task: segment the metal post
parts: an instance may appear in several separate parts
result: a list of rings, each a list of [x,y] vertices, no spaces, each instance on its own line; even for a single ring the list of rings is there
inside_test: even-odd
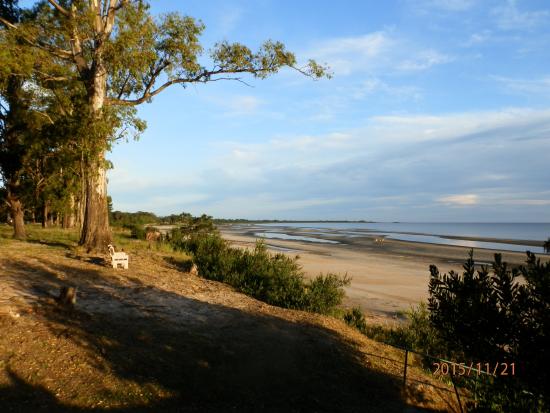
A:
[[[405,390],[406,384],[407,366],[408,364],[408,349],[406,349],[405,352],[404,370],[403,381],[403,387]]]
[[[464,412],[459,394],[456,384],[454,380],[454,376],[451,372],[450,376],[455,392],[461,413],[465,413]]]

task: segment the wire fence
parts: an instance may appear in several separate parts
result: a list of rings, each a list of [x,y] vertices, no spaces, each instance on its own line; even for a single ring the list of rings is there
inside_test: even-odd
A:
[[[465,413],[465,403],[467,399],[477,406],[477,394],[478,380],[494,376],[490,371],[489,366],[487,366],[487,371],[482,369],[484,363],[472,363],[468,365],[436,357],[426,354],[417,352],[411,349],[392,346],[404,352],[404,357],[400,360],[386,357],[378,354],[366,353],[367,355],[377,357],[403,366],[402,374],[401,376],[403,389],[406,390],[408,382],[414,381],[416,383],[427,385],[449,393],[453,393],[452,397],[456,398],[457,404],[461,413]],[[434,364],[439,364],[438,369],[441,376],[448,377],[452,385],[452,391],[447,387],[441,387],[431,382],[415,379],[408,377],[408,368],[413,366],[410,360],[410,354],[414,354],[424,359],[434,360]],[[465,380],[476,380],[473,386],[473,395],[469,392],[463,392],[462,397],[459,389],[464,387],[458,385]],[[432,372],[433,375],[437,377],[437,372]]]

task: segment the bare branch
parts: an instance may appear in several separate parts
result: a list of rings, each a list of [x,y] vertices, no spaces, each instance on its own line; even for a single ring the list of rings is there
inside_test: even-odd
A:
[[[55,124],[51,117],[46,113],[35,110],[32,111],[47,118],[50,123],[50,124],[54,125]]]
[[[16,25],[1,17],[0,18],[0,22],[3,24],[8,28],[13,29],[17,29],[17,27]]]
[[[117,99],[120,99],[122,96],[124,92],[124,90],[131,76],[131,74],[128,74],[123,83],[120,89],[120,91],[117,97]]]
[[[54,0],[48,0],[49,3],[57,10],[62,14],[67,17],[71,16],[70,15],[69,11],[64,8],[58,3]]]

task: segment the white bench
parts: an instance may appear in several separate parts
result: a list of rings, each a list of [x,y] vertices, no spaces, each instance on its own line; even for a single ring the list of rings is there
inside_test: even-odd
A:
[[[110,257],[111,255],[111,261],[112,267],[116,269],[120,264],[124,269],[128,269],[128,263],[129,259],[128,255],[124,252],[115,252],[114,246],[110,244],[108,246]]]

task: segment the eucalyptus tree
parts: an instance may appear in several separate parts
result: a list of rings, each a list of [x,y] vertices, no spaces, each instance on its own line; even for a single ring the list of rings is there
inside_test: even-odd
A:
[[[61,168],[60,162],[67,162],[66,150],[61,143],[67,140],[66,134],[69,130],[59,128],[53,132],[53,126],[58,126],[57,121],[62,120],[66,123],[67,111],[64,107],[73,93],[69,90],[70,85],[64,81],[68,66],[51,60],[49,53],[31,47],[27,38],[18,31],[9,29],[19,26],[29,26],[37,17],[37,13],[18,8],[16,1],[1,1],[0,6],[0,18],[4,24],[0,29],[0,103],[0,172],[6,195],[5,202],[9,205],[14,227],[14,237],[25,239],[24,211],[30,207],[34,210],[37,206],[37,200],[44,187],[51,186],[52,176],[45,176]],[[56,165],[55,169],[50,168],[54,162]]]
[[[28,44],[43,52],[47,52],[55,61],[63,61],[72,67],[71,76],[67,76],[67,81],[78,81],[85,95],[86,115],[82,122],[86,125],[85,142],[87,165],[85,214],[80,243],[90,249],[103,249],[111,239],[108,219],[105,156],[115,132],[122,122],[130,120],[140,131],[144,125],[134,118],[135,106],[147,102],[169,87],[226,80],[239,80],[244,73],[263,79],[286,66],[297,70],[307,76],[318,78],[327,75],[325,68],[311,60],[303,67],[298,67],[295,55],[287,50],[281,42],[267,41],[255,52],[243,44],[223,41],[214,45],[206,57],[199,38],[205,26],[194,18],[176,13],[169,13],[159,17],[152,16],[145,0],[48,0],[37,5],[38,18],[31,25],[17,25],[1,20],[10,30],[19,31]],[[121,112],[125,107],[126,111],[122,117]]]
[[[30,56],[27,52],[16,55],[12,52],[16,41],[6,30],[0,30],[0,89],[0,175],[4,189],[4,201],[9,208],[14,228],[14,237],[23,240],[26,236],[24,224],[24,208],[22,200],[22,194],[24,186],[23,163],[26,146],[27,131],[31,129],[34,121],[31,110],[32,102],[32,92],[24,88],[25,82],[31,75],[32,67]],[[16,1],[5,0],[0,3],[0,19],[14,24],[20,21],[21,13]]]

